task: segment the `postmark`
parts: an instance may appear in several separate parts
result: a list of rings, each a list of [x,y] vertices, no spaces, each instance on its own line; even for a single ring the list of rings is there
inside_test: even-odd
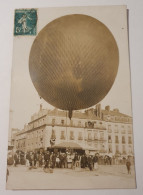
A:
[[[14,34],[15,36],[20,35],[36,35],[37,33],[37,10],[35,9],[19,9],[15,10],[14,29]]]

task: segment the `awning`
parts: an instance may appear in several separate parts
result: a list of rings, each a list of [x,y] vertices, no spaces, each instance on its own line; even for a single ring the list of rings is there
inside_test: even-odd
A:
[[[52,148],[64,148],[77,149],[82,149],[82,148],[79,144],[72,142],[63,142],[59,144],[53,146]]]

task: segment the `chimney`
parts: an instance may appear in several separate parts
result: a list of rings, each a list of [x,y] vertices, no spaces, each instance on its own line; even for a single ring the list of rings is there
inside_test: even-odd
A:
[[[95,109],[96,111],[95,112],[97,117],[101,118],[101,104],[97,104]]]
[[[113,112],[119,113],[119,109],[116,108],[112,110],[115,111]]]
[[[105,107],[105,111],[106,109],[109,113],[110,109],[110,106],[109,105]]]

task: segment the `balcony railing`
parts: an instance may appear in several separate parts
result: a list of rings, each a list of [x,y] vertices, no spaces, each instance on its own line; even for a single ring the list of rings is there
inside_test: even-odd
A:
[[[65,140],[65,136],[61,136],[60,138],[61,140]]]
[[[83,137],[78,137],[78,140],[83,140]]]
[[[70,136],[70,140],[74,140],[75,139],[74,136]]]

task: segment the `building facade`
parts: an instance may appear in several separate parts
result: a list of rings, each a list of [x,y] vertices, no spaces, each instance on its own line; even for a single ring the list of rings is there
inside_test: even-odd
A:
[[[41,148],[46,149],[60,144],[69,143],[75,144],[82,148],[83,150],[87,150],[91,153],[95,153],[97,152],[105,154],[110,153],[114,155],[117,154],[127,155],[128,154],[133,154],[133,147],[132,124],[132,118],[119,112],[117,108],[111,112],[109,106],[105,107],[105,110],[101,110],[101,105],[97,105],[94,109],[88,109],[83,113],[79,111],[74,112],[71,120],[69,119],[66,111],[62,111],[57,109],[51,110],[42,109],[42,107],[40,104],[40,109],[38,113],[34,114],[31,118],[31,121],[26,125],[25,125],[23,130],[19,132],[15,135],[15,142],[14,146],[16,150],[29,151],[37,150]]]

